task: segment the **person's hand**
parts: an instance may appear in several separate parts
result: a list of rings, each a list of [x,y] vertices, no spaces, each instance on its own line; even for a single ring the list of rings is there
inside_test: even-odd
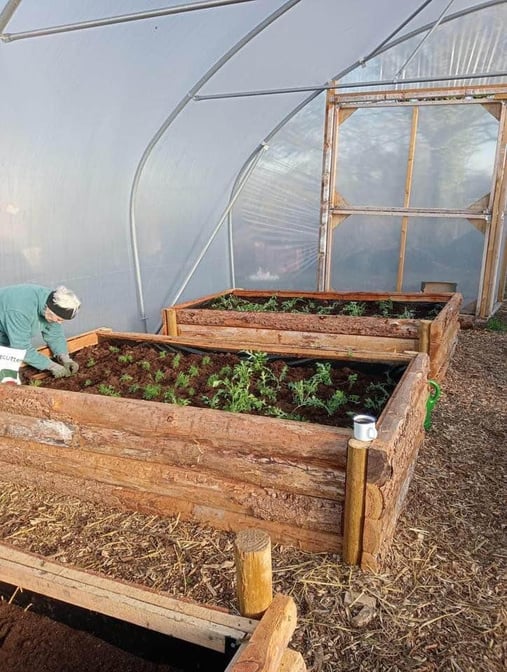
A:
[[[52,373],[53,377],[58,379],[69,376],[70,374],[66,367],[55,362],[53,362],[48,368],[51,373]]]
[[[79,368],[78,363],[71,359],[68,354],[59,355],[57,359],[59,360],[68,372],[68,375],[72,375],[78,372]]]

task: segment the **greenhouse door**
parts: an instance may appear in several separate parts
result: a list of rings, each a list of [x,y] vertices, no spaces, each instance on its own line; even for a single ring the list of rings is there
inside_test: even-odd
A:
[[[505,207],[506,176],[505,161],[507,88],[491,86],[459,89],[433,89],[340,95],[333,89],[328,93],[323,168],[318,283],[319,289],[370,291],[420,291],[422,281],[453,282],[464,297],[464,310],[485,316],[491,313],[503,290],[505,271],[501,253],[505,242],[502,213]]]

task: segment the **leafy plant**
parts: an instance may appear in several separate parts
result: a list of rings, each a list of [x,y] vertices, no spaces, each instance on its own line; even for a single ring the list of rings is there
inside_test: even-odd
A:
[[[156,398],[160,395],[161,391],[161,386],[156,384],[149,384],[144,387],[143,398],[147,400],[151,400]]]
[[[93,357],[89,357],[86,363],[86,367],[89,368],[94,367],[96,363],[96,361]]]
[[[163,371],[159,369],[155,372],[154,377],[154,379],[156,383],[159,383],[164,379],[165,375]]]
[[[175,353],[172,360],[172,368],[176,369],[179,368],[180,363],[181,361],[181,357],[182,357],[181,353]]]
[[[351,316],[361,316],[365,313],[366,309],[366,304],[362,302],[350,301],[342,308],[342,313]]]
[[[389,317],[393,312],[393,301],[390,299],[384,299],[386,300],[382,300],[378,301],[378,306],[380,313],[383,317]]]
[[[151,369],[151,364],[150,362],[146,360],[143,360],[139,362],[139,366],[144,370],[146,371],[150,371]]]
[[[415,310],[405,307],[403,311],[399,314],[397,316],[398,318],[403,319],[413,319],[415,316]]]
[[[131,375],[127,374],[123,374],[120,378],[120,382],[125,382],[123,383],[129,382],[133,380],[133,378]]]
[[[99,384],[97,389],[99,393],[106,396],[117,397],[121,396],[119,392],[115,390],[114,386],[103,384]]]
[[[118,362],[122,363],[123,364],[131,363],[133,360],[133,355],[129,354],[125,354],[123,355],[119,355],[118,358]]]
[[[115,353],[119,352],[120,348],[116,346],[112,345],[109,346],[109,350],[111,353]]]
[[[184,388],[188,386],[190,381],[190,377],[187,373],[180,371],[177,376],[175,382],[175,387],[180,387]]]
[[[30,386],[39,387],[42,385],[42,381],[36,379],[32,379],[29,383]]]

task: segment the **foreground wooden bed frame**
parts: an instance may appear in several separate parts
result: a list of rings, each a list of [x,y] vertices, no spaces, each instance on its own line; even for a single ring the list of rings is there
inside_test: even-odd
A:
[[[430,358],[430,377],[438,381],[443,380],[456,343],[459,326],[458,316],[462,303],[462,294],[453,293],[319,292],[233,289],[210,295],[162,309],[162,332],[168,335],[189,338],[206,338],[210,341],[239,343],[248,348],[254,343],[259,346],[311,347],[321,350],[334,350],[344,356],[352,355],[355,359],[369,359],[381,356],[394,361],[399,354],[426,352]],[[218,297],[236,296],[246,299],[276,296],[283,300],[298,297],[319,300],[366,302],[388,300],[399,302],[446,304],[433,320],[339,315],[322,315],[295,313],[242,311],[210,309],[202,306]]]
[[[39,387],[0,385],[0,479],[39,486],[53,491],[132,510],[163,515],[176,515],[226,530],[237,531],[247,528],[262,528],[276,542],[312,551],[340,553],[346,561],[376,570],[382,565],[404,502],[423,437],[428,393],[428,356],[422,352],[406,362],[407,368],[377,422],[378,436],[372,443],[353,442],[351,429],[140,400],[125,399]],[[69,339],[71,353],[96,343],[123,340],[184,346],[186,339],[98,330]],[[284,352],[291,356],[316,355],[315,350],[289,349]],[[242,349],[231,345],[226,350]]]
[[[259,618],[255,619],[232,614],[222,609],[168,596],[160,592],[52,561],[39,555],[22,551],[10,545],[0,543],[0,582],[127,622],[224,654],[227,648],[237,648],[237,653],[223,672],[248,672],[253,669],[268,672],[307,672],[302,655],[287,646],[297,625],[296,605],[291,597],[279,594],[269,601]]]

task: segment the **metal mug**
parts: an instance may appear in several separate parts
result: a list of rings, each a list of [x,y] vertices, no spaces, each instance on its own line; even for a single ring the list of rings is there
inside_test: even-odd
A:
[[[353,416],[354,429],[353,434],[355,439],[362,441],[371,441],[377,437],[377,431],[375,426],[376,418],[369,415],[362,414]]]

